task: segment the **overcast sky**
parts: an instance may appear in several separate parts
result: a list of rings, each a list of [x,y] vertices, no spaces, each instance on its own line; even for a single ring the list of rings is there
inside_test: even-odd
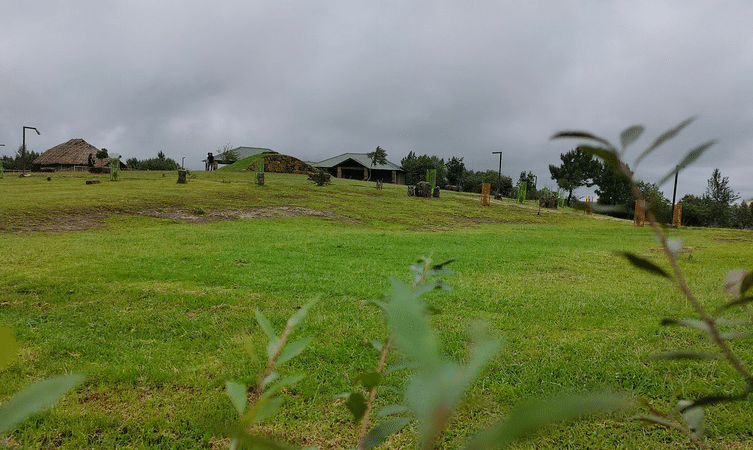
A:
[[[713,169],[718,167],[734,189],[747,199],[753,196],[753,2],[746,0],[550,1],[400,1],[106,0],[75,0],[67,1],[5,0],[0,20],[0,133],[1,153],[12,155],[21,143],[22,125],[38,127],[42,136],[27,133],[27,148],[40,152],[76,137],[127,158],[151,158],[159,151],[193,169],[203,168],[202,158],[225,145],[267,147],[311,162],[348,152],[370,152],[379,144],[396,164],[409,153],[462,157],[469,170],[498,169],[499,157],[493,151],[503,151],[502,173],[516,180],[522,170],[537,174],[540,186],[554,186],[547,167],[578,142],[549,140],[558,129],[585,129],[618,143],[620,131],[633,124],[644,124],[648,131],[628,152],[629,163],[663,131],[694,115],[698,120],[636,168],[639,178],[657,182],[693,147],[716,137],[719,143],[680,176],[678,195],[703,194]],[[671,200],[671,182],[663,187]]]

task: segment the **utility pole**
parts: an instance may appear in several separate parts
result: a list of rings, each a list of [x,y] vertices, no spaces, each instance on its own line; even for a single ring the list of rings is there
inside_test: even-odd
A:
[[[492,152],[492,154],[499,154],[499,161],[498,180],[498,189],[502,189],[501,188],[501,168],[503,155],[501,151],[497,152]],[[498,190],[498,195],[502,193]]]
[[[22,153],[21,157],[22,161],[22,176],[26,176],[25,170],[26,150],[25,137],[25,133],[26,129],[33,129],[39,135],[41,134],[40,133],[35,127],[23,126],[23,130],[22,132],[23,138],[22,149]]]

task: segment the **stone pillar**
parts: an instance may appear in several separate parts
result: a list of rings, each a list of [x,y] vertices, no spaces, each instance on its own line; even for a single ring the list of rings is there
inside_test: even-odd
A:
[[[181,184],[183,184],[187,183],[187,171],[185,170],[178,170],[178,178],[177,182]]]

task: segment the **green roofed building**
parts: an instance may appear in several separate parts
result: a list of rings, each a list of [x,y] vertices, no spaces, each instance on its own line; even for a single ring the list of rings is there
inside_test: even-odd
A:
[[[367,153],[346,153],[312,164],[315,167],[325,170],[337,178],[341,178],[362,180],[379,181],[395,184],[405,184],[405,174],[400,166],[388,161],[386,164],[377,164],[372,166],[371,159],[367,157]]]

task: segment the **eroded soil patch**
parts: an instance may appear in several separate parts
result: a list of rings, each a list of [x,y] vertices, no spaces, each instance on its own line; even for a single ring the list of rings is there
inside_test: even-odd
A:
[[[345,222],[357,222],[356,220],[329,212],[295,206],[275,206],[234,210],[188,210],[177,208],[165,208],[161,209],[151,208],[132,209],[110,208],[90,208],[79,210],[58,211],[52,212],[47,215],[37,215],[33,217],[18,217],[10,219],[0,227],[0,232],[22,232],[45,231],[55,232],[68,231],[79,231],[104,228],[106,219],[114,215],[125,215],[140,216],[179,221],[186,223],[207,223],[228,220],[251,219],[269,219],[299,217],[320,217]]]

